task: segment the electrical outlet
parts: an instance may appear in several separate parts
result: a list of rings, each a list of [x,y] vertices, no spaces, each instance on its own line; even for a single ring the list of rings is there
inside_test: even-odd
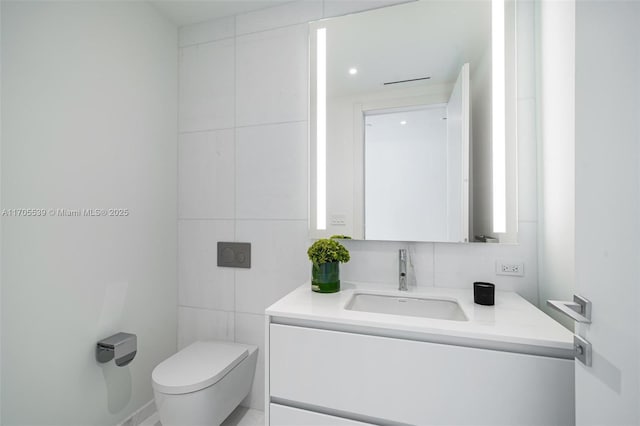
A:
[[[330,224],[336,226],[345,226],[346,224],[346,216],[337,214],[335,215],[331,215],[330,220]]]
[[[519,276],[524,276],[524,263],[515,261],[507,261],[498,260],[496,263],[496,275]]]

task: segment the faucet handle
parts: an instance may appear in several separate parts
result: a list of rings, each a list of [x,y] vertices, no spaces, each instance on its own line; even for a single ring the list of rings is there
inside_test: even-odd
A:
[[[399,259],[402,261],[406,261],[407,259],[407,250],[405,249],[399,249]]]
[[[399,290],[402,291],[408,291],[407,284],[407,276],[406,272],[407,264],[407,249],[399,249]]]

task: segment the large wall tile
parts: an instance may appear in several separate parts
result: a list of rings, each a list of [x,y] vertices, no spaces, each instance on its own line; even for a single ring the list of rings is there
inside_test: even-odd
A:
[[[235,320],[233,312],[184,307],[178,307],[178,350],[179,350],[198,340],[213,340],[234,341],[235,328],[234,326]]]
[[[307,225],[306,221],[250,221],[238,220],[236,224],[236,235],[238,241],[252,242],[252,264],[251,269],[238,269],[236,273],[236,301],[235,308],[237,312],[264,314],[264,309],[309,279],[311,266],[306,253],[309,245]]]
[[[179,46],[181,47],[224,39],[233,37],[235,34],[235,17],[231,16],[186,26],[179,28]]]
[[[517,101],[518,115],[518,187],[518,219],[521,221],[537,221],[538,214],[537,177],[537,164],[536,160],[537,156],[536,121],[536,112],[535,114],[536,103],[534,99],[521,99]]]
[[[235,342],[256,345],[259,349],[255,375],[251,392],[243,402],[242,405],[253,409],[264,410],[265,388],[265,316],[252,314],[240,313],[235,313]]]
[[[233,221],[211,220],[180,220],[178,226],[179,237],[178,242],[179,305],[186,306],[232,311],[234,307],[234,269],[217,267],[217,241],[234,241],[234,226]]]
[[[353,241],[341,241],[350,252],[350,261],[340,265],[341,275],[341,281],[353,281],[377,283],[389,284],[391,290],[398,287],[398,250],[402,248],[407,248],[409,244],[402,242],[360,241]]]
[[[410,261],[408,265],[409,283],[410,286],[425,287],[430,287],[434,286],[434,243],[411,243],[408,248],[409,249]]]
[[[273,29],[290,25],[305,23],[322,18],[323,8],[323,4],[322,0],[306,0],[304,1],[296,1],[283,4],[283,5],[247,13],[236,16],[236,34],[239,35]]]
[[[303,24],[237,37],[236,48],[236,119],[239,126],[307,120],[307,65],[308,35],[307,24]]]
[[[516,11],[517,43],[517,67],[518,99],[531,99],[536,97],[536,74],[535,53],[536,49],[535,34],[535,14],[536,2],[532,1],[521,1],[517,3]]]
[[[233,129],[211,132],[201,132],[182,134],[179,139],[179,218],[234,219],[235,199],[235,146],[234,142],[235,134]]]
[[[284,124],[241,128],[237,130],[236,148],[236,218],[247,219],[307,219],[307,122]]]
[[[515,291],[534,304],[538,304],[537,273],[537,254],[536,249],[537,227],[535,223],[524,223],[519,223],[518,244],[496,244],[488,243],[456,244],[434,243],[434,259],[435,267],[434,278],[436,287],[447,287],[472,289],[473,281],[486,281],[496,284],[496,290]],[[502,276],[495,273],[496,260],[521,261],[525,264],[523,277]]]
[[[229,39],[220,41],[180,48],[179,84],[179,132],[185,132],[229,128],[234,127],[234,104],[235,100],[234,87],[234,39]]]
[[[389,284],[389,289],[396,289],[399,284],[399,249],[408,249],[409,258],[407,269],[409,289],[420,287],[429,287],[434,285],[433,280],[434,269],[433,264],[433,243],[418,243],[371,241],[343,241],[350,252],[351,258],[349,262],[341,265],[341,279],[345,281],[356,281]]]

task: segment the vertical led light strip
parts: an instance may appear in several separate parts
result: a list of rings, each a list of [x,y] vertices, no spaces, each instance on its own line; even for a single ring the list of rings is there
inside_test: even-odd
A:
[[[504,0],[492,0],[492,122],[492,159],[493,181],[493,233],[506,233],[506,133],[505,114],[506,110],[505,77],[505,7]]]
[[[326,230],[326,28],[318,28],[317,35],[316,79],[317,83],[316,92],[316,115],[317,119],[316,124],[316,156],[317,160],[316,167],[316,175],[317,209],[316,213],[317,223],[317,230]]]

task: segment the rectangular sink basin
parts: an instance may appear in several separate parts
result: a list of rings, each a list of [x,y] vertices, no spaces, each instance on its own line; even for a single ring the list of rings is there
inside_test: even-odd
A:
[[[418,317],[459,321],[468,321],[468,319],[456,301],[443,299],[429,298],[407,297],[391,295],[385,295],[362,293],[355,293],[346,305],[345,309],[350,310],[377,313]]]

